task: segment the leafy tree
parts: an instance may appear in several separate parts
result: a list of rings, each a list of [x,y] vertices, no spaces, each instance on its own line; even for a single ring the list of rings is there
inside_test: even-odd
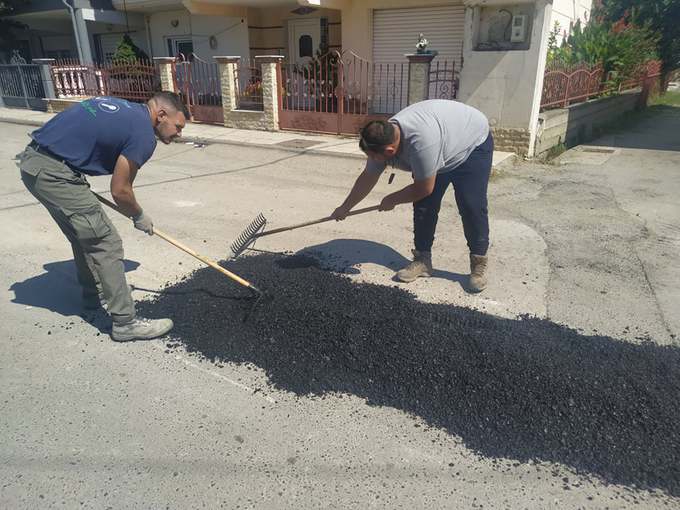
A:
[[[149,57],[145,52],[135,45],[127,32],[121,40],[113,57],[112,60],[117,63],[133,63],[137,61],[148,61]]]
[[[557,43],[557,38],[560,33],[561,28],[559,22],[555,21],[553,29],[549,32],[548,47],[548,64],[550,64],[556,59],[559,50],[559,46]]]
[[[659,34],[658,51],[667,71],[680,67],[680,0],[600,0],[598,6],[594,9],[595,15],[607,22],[613,23],[622,22],[627,24],[646,25]]]

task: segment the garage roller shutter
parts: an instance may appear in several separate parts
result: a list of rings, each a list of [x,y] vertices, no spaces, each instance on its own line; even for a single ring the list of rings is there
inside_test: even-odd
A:
[[[428,49],[437,50],[439,59],[460,63],[464,34],[464,5],[448,6],[377,10],[373,11],[373,61],[377,63],[394,62],[405,62],[404,54],[415,52],[415,46],[419,33],[423,33],[430,43]]]

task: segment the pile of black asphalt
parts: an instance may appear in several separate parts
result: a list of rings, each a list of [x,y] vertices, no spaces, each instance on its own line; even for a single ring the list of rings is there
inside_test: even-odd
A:
[[[325,269],[323,262],[305,254],[292,257],[258,254],[227,263],[228,268],[268,289],[274,300],[259,303],[244,323],[253,303],[248,292],[236,288],[233,283],[209,268],[199,269],[139,306],[140,315],[148,317],[172,316],[176,324],[169,347],[181,347],[209,362],[251,363],[265,370],[270,392],[285,391],[304,397],[341,393],[362,397],[368,405],[393,407],[462,439],[465,445],[483,456],[565,463],[580,473],[633,487],[659,489],[672,495],[680,495],[680,348],[659,346],[652,341],[629,342],[605,336],[588,336],[548,320],[529,317],[506,319],[457,306],[420,302],[402,286],[358,283],[344,275]]]

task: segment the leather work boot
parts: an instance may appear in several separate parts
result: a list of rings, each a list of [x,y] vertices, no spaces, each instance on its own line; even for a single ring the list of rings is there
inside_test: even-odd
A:
[[[174,325],[172,319],[143,319],[137,318],[128,323],[122,324],[113,323],[111,338],[115,341],[120,342],[124,342],[136,340],[147,340],[159,337],[164,335],[172,329]]]
[[[432,275],[433,269],[431,259],[431,252],[420,252],[414,249],[412,252],[414,257],[412,262],[404,268],[398,271],[396,275],[398,280],[407,283],[414,281],[419,277],[427,277]]]
[[[470,254],[470,268],[469,291],[475,293],[480,292],[486,288],[487,282],[486,272],[487,268],[488,257],[474,254]]]

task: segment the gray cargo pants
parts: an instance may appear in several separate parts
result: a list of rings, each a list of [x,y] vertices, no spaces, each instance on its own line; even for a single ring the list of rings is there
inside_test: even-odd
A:
[[[127,323],[135,318],[135,306],[125,276],[123,260],[124,256],[122,241],[114,226],[89,188],[89,184],[83,175],[75,172],[62,162],[37,152],[28,146],[25,151],[17,156],[23,183],[33,196],[43,204],[71,244],[77,271],[78,280],[83,290],[83,299],[95,299],[100,289],[108,307],[108,311],[115,323]]]

